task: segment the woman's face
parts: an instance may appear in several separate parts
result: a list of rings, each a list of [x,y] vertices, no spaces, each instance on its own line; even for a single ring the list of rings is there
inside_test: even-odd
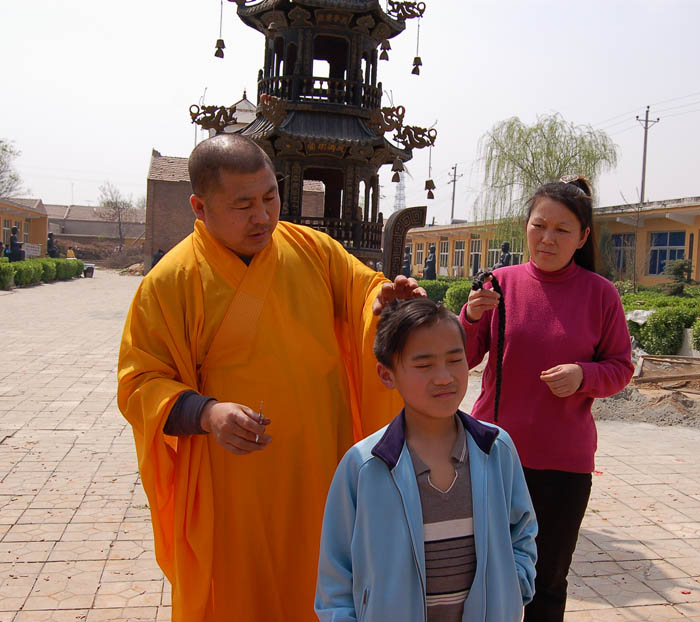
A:
[[[567,266],[573,258],[574,253],[584,245],[590,233],[589,227],[582,231],[580,222],[574,213],[562,203],[547,197],[541,197],[536,200],[529,217],[526,228],[527,240],[531,259],[539,269],[548,272],[554,272]]]

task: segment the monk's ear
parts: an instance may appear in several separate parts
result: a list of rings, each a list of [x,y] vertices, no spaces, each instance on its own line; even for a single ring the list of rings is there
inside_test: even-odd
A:
[[[196,194],[191,194],[189,201],[194,213],[196,217],[204,222],[206,222],[204,206],[203,200]]]
[[[377,371],[380,381],[389,389],[393,389],[396,387],[394,375],[391,369],[390,369],[381,363],[377,362]]]

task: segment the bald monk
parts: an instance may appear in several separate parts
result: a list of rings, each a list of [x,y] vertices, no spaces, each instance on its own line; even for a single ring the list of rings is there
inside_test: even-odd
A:
[[[372,350],[376,313],[392,299],[426,295],[414,280],[399,276],[393,284],[361,263],[326,234],[278,220],[281,207],[274,167],[264,151],[253,142],[239,135],[220,135],[199,144],[188,159],[193,193],[190,200],[196,219],[193,233],[165,255],[144,279],[135,296],[126,321],[119,358],[119,407],[133,428],[141,476],[151,509],[157,561],[172,584],[173,622],[312,621],[320,532],[325,499],[337,463],[353,442],[382,427],[401,408],[397,397],[379,385]]]

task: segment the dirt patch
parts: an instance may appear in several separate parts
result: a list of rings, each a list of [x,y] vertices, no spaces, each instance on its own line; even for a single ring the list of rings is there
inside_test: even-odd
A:
[[[592,412],[596,420],[613,420],[648,423],[660,426],[668,426],[673,425],[700,428],[700,402],[678,390],[666,390],[659,387],[648,387],[641,391],[635,387],[629,386],[616,395],[594,401]]]

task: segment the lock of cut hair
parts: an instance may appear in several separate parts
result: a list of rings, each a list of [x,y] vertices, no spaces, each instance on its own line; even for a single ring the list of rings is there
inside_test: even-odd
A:
[[[481,271],[474,277],[471,289],[475,291],[482,289],[485,282],[490,276],[493,289],[500,295],[498,306],[498,330],[497,349],[496,372],[496,386],[494,402],[494,421],[498,422],[498,415],[502,378],[506,317],[505,303],[503,293],[497,278],[490,271]]]

